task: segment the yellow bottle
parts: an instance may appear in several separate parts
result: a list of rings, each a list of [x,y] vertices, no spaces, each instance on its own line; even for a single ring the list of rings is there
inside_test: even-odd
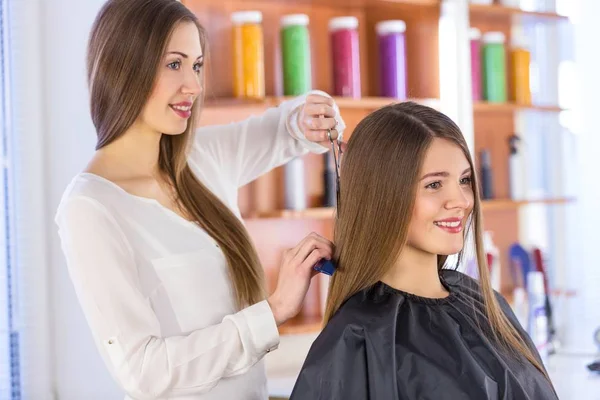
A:
[[[510,54],[511,93],[510,100],[516,103],[528,105],[531,104],[530,73],[530,52],[523,46],[517,45],[512,47]]]
[[[264,98],[265,94],[264,63],[264,48],[262,24],[262,13],[259,11],[240,11],[232,14],[231,18],[233,25],[233,30],[232,35],[233,41],[232,45],[233,51],[233,92],[235,97],[246,98]]]

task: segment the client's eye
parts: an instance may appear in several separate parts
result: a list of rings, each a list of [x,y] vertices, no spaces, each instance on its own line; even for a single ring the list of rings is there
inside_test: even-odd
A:
[[[466,177],[465,177],[460,180],[460,183],[466,185],[470,185],[472,181],[472,177],[470,176]]]
[[[181,63],[180,61],[174,61],[168,64],[167,63],[167,67],[173,70],[179,70]]]
[[[441,182],[439,181],[437,181],[427,185],[426,188],[435,189],[439,189],[441,186]]]

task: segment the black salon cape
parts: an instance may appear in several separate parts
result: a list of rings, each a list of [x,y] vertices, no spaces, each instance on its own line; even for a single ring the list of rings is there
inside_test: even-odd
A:
[[[450,295],[443,299],[427,299],[394,289],[380,282],[373,287],[358,293],[345,302],[313,343],[291,395],[291,400],[394,400],[398,399],[433,400],[461,400],[465,399],[486,400],[514,399],[519,400],[557,399],[556,394],[547,380],[533,365],[520,356],[520,360],[501,351],[490,340],[490,332],[483,318],[483,304],[477,281],[456,271],[442,269],[440,276]],[[501,296],[497,295],[502,309],[524,338],[528,346],[539,356],[531,341],[519,324],[509,305]]]

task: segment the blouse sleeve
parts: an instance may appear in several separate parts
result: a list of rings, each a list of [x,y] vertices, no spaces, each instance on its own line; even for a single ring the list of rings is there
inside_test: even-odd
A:
[[[308,94],[316,93],[328,96],[324,91],[313,91],[305,95],[283,102],[277,107],[270,108],[260,116],[253,116],[243,121],[224,125],[202,127],[197,130],[194,145],[201,150],[194,153],[199,155],[208,152],[217,163],[220,171],[239,187],[248,183],[276,167],[286,163],[296,157],[304,155],[310,152],[318,154],[327,152],[328,148],[314,142],[307,140],[299,127],[298,116]],[[340,135],[346,127],[340,115],[339,109],[336,104],[335,109],[338,124],[337,129]],[[202,160],[191,160],[201,165]]]

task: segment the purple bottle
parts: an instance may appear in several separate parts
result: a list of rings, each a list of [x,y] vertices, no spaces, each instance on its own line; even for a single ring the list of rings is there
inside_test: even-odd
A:
[[[334,95],[339,96],[357,98],[361,98],[360,60],[359,55],[358,18],[351,16],[333,18],[329,22],[329,28],[331,45],[334,89]]]
[[[481,65],[481,33],[479,29],[475,28],[470,28],[469,32],[470,44],[471,67],[472,87],[472,93],[473,101],[481,101],[482,97],[482,88]]]
[[[380,96],[401,99],[406,99],[407,95],[406,82],[406,52],[405,35],[406,25],[404,21],[400,20],[388,20],[377,23],[376,28],[379,46],[379,58]]]

